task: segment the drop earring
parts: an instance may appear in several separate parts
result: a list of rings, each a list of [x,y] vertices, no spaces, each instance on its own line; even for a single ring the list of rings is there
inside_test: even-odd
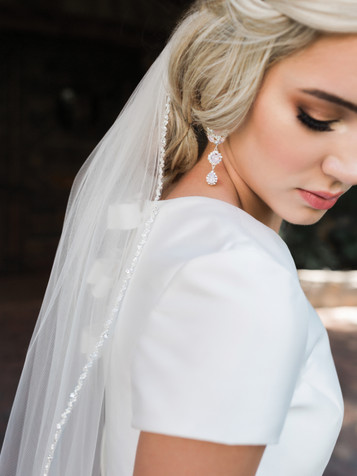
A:
[[[212,171],[207,174],[206,179],[207,184],[213,186],[217,184],[218,179],[217,175],[214,170],[217,165],[221,162],[222,156],[218,149],[218,145],[223,143],[226,137],[227,136],[222,136],[217,134],[211,129],[207,128],[207,137],[209,141],[215,145],[214,151],[208,155],[208,160],[212,166]]]

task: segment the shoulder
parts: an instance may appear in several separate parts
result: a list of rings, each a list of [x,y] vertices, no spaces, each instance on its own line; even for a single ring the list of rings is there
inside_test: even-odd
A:
[[[268,232],[264,238],[256,231],[263,230],[259,225],[247,224],[246,216],[241,220],[232,207],[219,207],[206,213],[202,205],[196,210],[167,210],[159,219],[155,233],[160,232],[154,239],[164,240],[159,249],[166,258],[179,262],[154,307],[148,316],[137,343],[133,364],[134,426],[143,430],[230,443],[264,443],[277,440],[305,354],[308,316],[307,302],[300,287],[295,269],[286,258],[280,258],[281,240]],[[186,221],[175,228],[173,223],[179,218]],[[267,395],[262,405],[261,394]],[[218,417],[212,420],[212,414]]]
[[[158,303],[158,307],[166,317],[173,309],[176,316],[191,316],[190,321],[194,326],[199,322],[207,327],[210,322],[213,327],[218,326],[220,332],[240,331],[243,324],[247,329],[247,324],[264,338],[264,333],[278,332],[275,338],[304,345],[308,327],[308,304],[295,272],[261,248],[251,243],[241,248],[234,248],[201,255],[186,261],[172,277]],[[181,324],[186,317],[180,317]]]
[[[205,261],[219,259],[216,255],[227,255],[228,259],[234,259],[235,263],[249,260],[252,266],[264,264],[284,268],[296,276],[295,265],[287,246],[277,233],[261,223],[242,210],[228,203],[218,200],[205,197],[184,197],[176,199],[159,202],[159,212],[150,237],[150,249],[156,262],[160,262],[162,257],[171,262],[173,256],[177,258],[181,264],[205,257]]]
[[[157,297],[161,302],[168,301],[181,293],[189,293],[192,302],[204,296],[204,307],[212,300],[220,307],[220,302],[226,303],[226,307],[251,308],[252,312],[261,304],[264,308],[264,315],[268,312],[276,313],[275,323],[280,315],[303,314],[302,309],[306,310],[307,302],[300,285],[294,262],[286,245],[279,235],[237,207],[221,201],[204,197],[185,197],[161,202],[158,214],[145,250],[145,270],[155,270],[149,284],[150,289],[157,289]],[[282,311],[277,313],[278,307]]]
[[[247,333],[247,337],[260,341],[262,346],[267,346],[266,334],[270,336],[269,348],[274,342],[282,348],[292,346],[300,356],[305,348],[308,329],[309,311],[308,303],[300,285],[295,266],[286,245],[277,234],[240,210],[223,202],[202,197],[186,197],[189,199],[171,200],[160,211],[147,258],[156,271],[148,286],[152,286],[156,281],[160,284],[155,307],[147,320],[148,328],[156,329],[161,326],[167,331],[167,325],[172,326],[173,336],[183,334],[195,336],[199,330],[204,328],[206,335],[221,335],[222,339],[230,335],[244,335],[243,328]]]
[[[155,263],[158,277],[153,276],[150,286],[158,280],[160,289],[153,316],[156,323],[162,322],[174,324],[180,328],[195,335],[195,330],[203,326],[212,333],[239,333],[244,328],[264,341],[266,333],[272,336],[283,346],[292,345],[300,354],[305,348],[309,316],[308,302],[301,288],[295,266],[289,251],[282,239],[274,232],[244,212],[229,204],[204,197],[189,197],[164,203],[159,213],[157,226],[150,249],[151,270]],[[160,270],[170,269],[169,273]]]

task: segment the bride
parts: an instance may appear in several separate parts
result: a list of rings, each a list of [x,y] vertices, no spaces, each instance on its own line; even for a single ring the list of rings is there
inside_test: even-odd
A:
[[[332,453],[342,422],[343,401],[325,329],[300,288],[292,257],[278,233],[282,220],[301,225],[315,224],[357,180],[357,3],[351,0],[202,0],[194,3],[106,136],[79,171],[70,196],[63,231],[40,315],[33,335],[11,415],[0,461],[0,476],[321,476]]]

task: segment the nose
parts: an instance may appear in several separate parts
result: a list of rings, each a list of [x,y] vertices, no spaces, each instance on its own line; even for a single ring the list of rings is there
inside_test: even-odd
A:
[[[326,157],[322,164],[322,169],[325,174],[330,176],[342,183],[348,185],[357,185],[357,152],[354,157],[340,156],[336,156],[330,155]]]

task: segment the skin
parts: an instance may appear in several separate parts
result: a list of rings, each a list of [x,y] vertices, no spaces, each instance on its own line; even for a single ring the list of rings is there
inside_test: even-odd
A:
[[[264,450],[263,446],[231,446],[196,440],[151,433],[141,432],[138,445],[134,472],[132,476],[250,476],[255,475]]]
[[[314,224],[327,212],[312,207],[300,196],[299,189],[335,193],[345,192],[357,182],[357,112],[310,94],[306,90],[323,90],[357,105],[357,35],[335,35],[321,38],[307,48],[274,65],[268,70],[254,104],[244,123],[228,137],[219,148],[224,160],[215,168],[219,180],[216,186],[206,185],[205,178],[211,167],[206,157],[215,147],[210,144],[196,165],[165,195],[165,200],[185,196],[205,196],[225,201],[241,208],[266,225],[278,231],[283,220],[297,224]],[[134,476],[255,476],[265,446],[226,445],[142,432],[138,443]],[[319,132],[311,130],[298,119],[299,107],[316,119],[322,121],[334,120],[330,131]]]
[[[298,189],[336,193],[345,192],[357,182],[357,112],[313,96],[303,91],[309,89],[323,90],[357,104],[357,64],[355,60],[357,52],[357,35],[325,36],[306,49],[291,56],[276,64],[267,72],[254,104],[243,125],[233,132],[219,148],[224,160],[215,168],[219,180],[216,186],[207,186],[204,178],[211,169],[207,156],[215,146],[209,144],[201,159],[178,183],[165,198],[173,198],[181,196],[201,195],[226,201],[241,208],[266,225],[278,231],[283,219],[294,224],[314,224],[323,217],[327,210],[317,210],[308,205],[300,196]],[[301,123],[297,118],[299,106],[317,120],[338,120],[331,125],[332,132],[314,132]]]

